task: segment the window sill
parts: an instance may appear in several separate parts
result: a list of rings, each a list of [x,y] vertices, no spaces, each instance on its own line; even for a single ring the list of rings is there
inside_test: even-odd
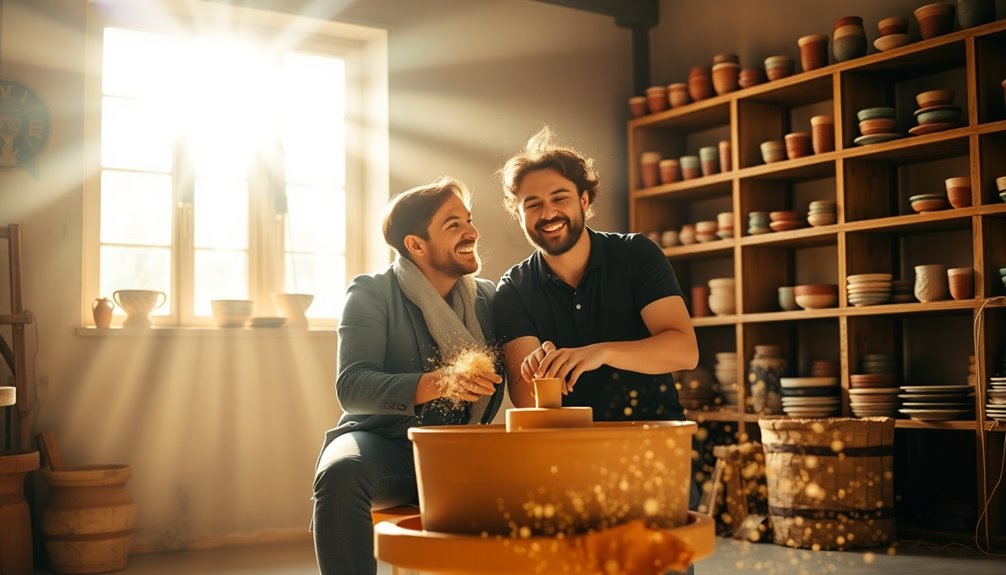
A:
[[[124,328],[115,326],[101,329],[93,327],[76,327],[76,336],[88,337],[137,338],[157,337],[172,338],[227,339],[337,339],[337,331],[335,327],[306,329],[285,327],[271,328],[220,328],[209,326],[184,327],[176,326],[155,326],[148,328]]]

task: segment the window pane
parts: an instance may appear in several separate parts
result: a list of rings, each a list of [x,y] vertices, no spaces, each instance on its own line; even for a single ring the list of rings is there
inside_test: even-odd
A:
[[[138,98],[153,97],[163,97],[171,92],[170,87],[172,80],[178,77],[179,71],[185,67],[186,59],[179,41],[165,35],[106,27],[104,34],[102,81],[103,94]]]
[[[345,287],[345,258],[340,255],[319,255],[287,254],[285,288],[289,293],[313,293],[316,297],[307,312],[308,317],[338,317],[341,312]]]
[[[248,194],[246,181],[220,178],[196,178],[195,183],[194,208],[195,228],[194,242],[197,248],[244,249],[248,248],[249,224]]]
[[[103,171],[101,178],[101,192],[100,211],[101,217],[100,242],[105,243],[138,244],[168,246],[172,243],[172,178],[165,175]]]
[[[173,131],[162,108],[139,101],[108,97],[102,100],[102,143],[101,156],[102,166],[107,167],[163,172],[168,172],[172,169],[174,140]]]
[[[110,297],[114,291],[122,289],[145,289],[165,292],[168,298],[162,307],[155,311],[150,315],[168,315],[171,310],[171,253],[169,248],[158,248],[102,246],[100,253],[101,262],[100,271],[100,293]],[[123,313],[117,308],[115,313]]]
[[[284,56],[282,84],[284,88],[282,108],[285,112],[283,131],[284,156],[286,164],[286,180],[295,183],[344,187],[345,180],[345,63],[339,59],[305,54],[289,53]]]
[[[300,186],[287,186],[286,246],[287,251],[302,252],[323,252],[343,254],[345,250],[345,195],[342,189],[311,188]]]
[[[211,316],[210,301],[214,299],[248,299],[248,260],[246,252],[201,250],[195,252],[195,316]]]

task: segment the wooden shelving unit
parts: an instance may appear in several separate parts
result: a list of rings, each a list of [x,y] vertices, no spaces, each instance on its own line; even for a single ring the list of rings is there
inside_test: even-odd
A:
[[[973,344],[972,329],[980,308],[993,297],[1006,295],[997,270],[1006,266],[1006,206],[997,194],[995,178],[1006,175],[1006,105],[1000,83],[1006,76],[1006,21],[998,21],[663,111],[628,121],[629,229],[642,233],[681,229],[682,224],[715,219],[718,212],[734,212],[734,238],[665,248],[688,300],[691,288],[715,277],[736,277],[736,315],[693,318],[704,367],[713,368],[715,352],[734,351],[738,354],[737,381],[744,382],[755,344],[782,344],[794,375],[805,375],[813,359],[833,359],[841,364],[842,414],[849,417],[849,382],[865,353],[893,353],[901,385],[964,384],[971,354],[987,376],[998,370],[1006,353],[1006,307],[989,301],[978,350]],[[1001,468],[1006,425],[984,418],[984,406],[976,399],[976,420],[931,422],[897,419],[896,460],[899,530],[909,533],[938,531],[969,538]],[[848,304],[845,277],[855,273],[890,272],[897,278],[914,278],[913,266],[930,263],[975,268],[975,299],[856,307]],[[666,159],[692,154],[723,139],[731,141],[733,171],[646,188],[640,185],[640,154],[658,150]],[[758,145],[796,131],[811,132],[809,118],[820,113],[835,116],[835,151],[769,164],[763,163]],[[811,200],[834,200],[838,213],[836,225],[747,236],[747,216],[750,211],[805,210]],[[935,88],[953,88],[962,111],[960,127],[918,136],[906,135],[914,124],[915,94]],[[967,175],[972,178],[972,207],[920,214],[912,212],[908,196],[943,190],[945,178]],[[839,284],[839,304],[825,310],[779,311],[777,287],[804,283]],[[871,106],[895,106],[900,139],[859,147],[856,111]],[[712,407],[688,415],[728,438],[758,438],[758,414]],[[1006,536],[1006,496],[1001,489],[988,504],[989,535],[997,541]],[[952,483],[929,480],[934,466],[955,465]],[[748,405],[746,388],[740,390],[740,406]]]

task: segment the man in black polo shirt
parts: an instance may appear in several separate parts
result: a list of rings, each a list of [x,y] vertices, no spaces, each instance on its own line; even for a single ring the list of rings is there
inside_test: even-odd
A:
[[[554,145],[552,131],[547,127],[530,139],[525,150],[509,159],[501,170],[506,206],[520,223],[529,242],[537,249],[531,256],[508,271],[499,282],[493,308],[497,337],[502,342],[510,398],[516,407],[534,406],[531,381],[535,377],[558,377],[565,380],[563,406],[590,406],[597,421],[657,420],[685,419],[670,372],[695,368],[698,358],[696,339],[675,274],[660,248],[643,235],[598,232],[584,227],[591,214],[599,180],[592,161],[570,148]]]

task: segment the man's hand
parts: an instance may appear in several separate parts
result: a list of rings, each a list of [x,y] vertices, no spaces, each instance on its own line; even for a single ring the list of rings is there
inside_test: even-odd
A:
[[[481,396],[491,396],[495,391],[495,386],[503,382],[502,377],[492,371],[476,373],[460,371],[449,367],[439,369],[433,372],[442,397],[448,398],[457,401],[478,401]]]
[[[601,344],[596,344],[578,348],[567,348],[559,349],[550,341],[546,341],[538,348],[526,356],[521,365],[521,374],[524,380],[530,383],[536,378],[547,377],[555,377],[563,380],[563,395],[571,392],[579,377],[585,372],[595,370],[604,364]]]

